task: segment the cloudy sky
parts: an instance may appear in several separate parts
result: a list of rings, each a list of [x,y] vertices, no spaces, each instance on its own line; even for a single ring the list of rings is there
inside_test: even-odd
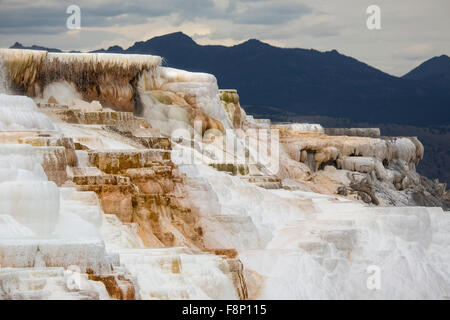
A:
[[[290,0],[145,0],[129,1],[121,0],[0,0],[0,47],[8,47],[17,41],[25,45],[35,44],[69,50],[75,49],[84,51],[107,47],[116,44],[126,48],[136,41],[143,41],[155,36],[177,31],[182,31],[201,44],[216,44],[233,45],[254,38],[282,47],[314,48],[320,50],[336,49],[340,52],[353,57],[394,75],[402,75],[420,63],[435,55],[450,54],[450,0],[444,0]],[[69,16],[66,12],[67,6],[75,4],[81,8],[81,30],[68,30],[65,22]],[[381,8],[381,30],[367,30],[367,7],[374,4]]]

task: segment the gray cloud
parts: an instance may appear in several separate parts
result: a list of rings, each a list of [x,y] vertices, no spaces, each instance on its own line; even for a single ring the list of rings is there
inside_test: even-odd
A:
[[[273,25],[287,22],[304,14],[312,12],[310,8],[294,1],[289,2],[259,1],[231,1],[226,7],[218,7],[213,0],[159,0],[145,1],[141,0],[132,2],[111,0],[113,1],[77,1],[65,1],[44,3],[40,6],[26,6],[25,4],[13,6],[11,1],[2,1],[0,15],[0,33],[14,33],[14,29],[20,31],[17,33],[24,33],[28,28],[31,33],[49,33],[49,27],[55,27],[54,32],[62,32],[68,15],[66,11],[67,5],[76,4],[81,8],[82,18],[82,25],[86,27],[100,27],[111,26],[119,24],[124,25],[138,24],[150,18],[173,15],[177,15],[179,23],[199,18],[231,20],[237,23],[248,24],[264,24]]]
[[[54,27],[56,31],[61,31],[61,28],[65,28],[67,17],[66,8],[72,4],[78,4],[81,10],[82,25],[86,27],[98,27],[111,26],[119,23],[129,25],[141,21],[146,18],[168,15],[171,13],[171,8],[164,6],[164,1],[152,1],[152,6],[142,0],[138,3],[129,4],[125,1],[112,1],[106,5],[102,2],[83,2],[77,3],[73,1],[63,1],[56,3],[50,3],[37,7],[16,6],[12,7],[2,7],[0,14],[0,28],[12,31],[16,28],[23,30],[29,28],[31,33],[40,33],[42,29],[44,34],[49,27]],[[1,2],[0,6],[5,5]]]
[[[33,9],[15,8],[8,10],[0,10],[0,32],[7,33],[5,30],[9,32],[14,32],[15,29],[19,29],[24,30],[28,28],[32,31],[38,32],[42,29],[47,29],[51,27],[65,26],[65,22],[67,18],[65,11],[66,7],[52,7],[48,8],[39,8]]]
[[[241,11],[237,8],[230,10],[228,16],[232,15],[231,18],[235,23],[250,24],[276,25],[279,24],[286,23],[301,16],[312,12],[311,8],[301,3],[290,1],[282,1],[273,2],[257,1],[248,3]]]

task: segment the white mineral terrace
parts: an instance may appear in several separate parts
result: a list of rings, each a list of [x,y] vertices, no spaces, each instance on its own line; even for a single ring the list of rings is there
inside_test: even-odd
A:
[[[174,139],[169,149],[160,145],[145,147],[141,141],[147,139],[161,139],[181,128],[192,133],[192,117],[205,115],[221,123],[224,129],[234,129],[232,135],[251,157],[257,152],[243,140],[251,134],[244,132],[249,128],[261,128],[261,123],[246,116],[238,101],[233,102],[234,115],[242,116],[242,127],[236,128],[222,104],[215,76],[161,67],[159,57],[94,54],[63,54],[2,50],[0,55],[9,59],[31,56],[71,63],[113,64],[123,66],[130,64],[156,66],[154,73],[144,67],[137,89],[143,104],[142,116],[152,127],[139,126],[131,133],[111,129],[109,125],[78,123],[62,120],[52,113],[52,105],[46,110],[38,108],[35,101],[44,102],[45,98],[0,94],[0,299],[118,299],[117,291],[133,288],[134,299],[450,299],[450,215],[440,208],[412,206],[408,207],[378,206],[332,194],[318,193],[298,179],[303,169],[313,175],[306,165],[310,156],[306,150],[319,146],[331,161],[343,154],[341,168],[324,170],[319,174],[337,177],[336,171],[363,175],[367,167],[378,174],[389,195],[408,197],[392,186],[400,173],[383,167],[383,160],[395,160],[411,172],[408,179],[415,179],[415,164],[424,152],[414,140],[403,138],[392,141],[356,139],[326,143],[321,125],[300,124],[281,126],[296,133],[306,131],[314,140],[300,139],[280,154],[282,173],[270,175],[261,163],[236,173],[217,170],[210,165],[222,147],[217,141],[197,141],[193,147]],[[81,99],[81,94],[71,87],[54,83],[47,89],[55,99]],[[376,288],[368,286],[369,270],[380,270],[380,285]],[[81,273],[77,289],[71,288],[69,279],[74,267]],[[111,276],[119,282],[115,291],[96,278]],[[214,249],[233,249],[237,255],[213,254]],[[180,152],[193,156],[195,163],[186,163]],[[85,112],[91,110],[68,105],[67,110]],[[200,156],[200,150],[207,147],[210,151]],[[96,112],[103,112],[102,106],[95,105]],[[133,218],[125,217],[131,209]],[[149,134],[160,131],[162,136]]]

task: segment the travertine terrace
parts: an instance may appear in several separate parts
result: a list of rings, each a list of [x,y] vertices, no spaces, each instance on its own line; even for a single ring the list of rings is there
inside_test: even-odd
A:
[[[450,217],[447,212],[449,196],[446,186],[419,176],[414,169],[424,153],[422,144],[414,137],[383,137],[374,129],[328,130],[315,124],[275,124],[245,114],[236,90],[219,90],[215,76],[162,67],[160,57],[137,55],[81,54],[62,54],[37,51],[2,49],[0,55],[6,87],[0,98],[0,299],[366,299],[448,298],[450,294]],[[280,136],[275,165],[260,158],[254,146],[265,141],[260,133],[271,129]],[[366,284],[368,267],[374,265],[382,270],[381,290],[369,290]],[[233,149],[226,146],[226,139],[234,140]]]

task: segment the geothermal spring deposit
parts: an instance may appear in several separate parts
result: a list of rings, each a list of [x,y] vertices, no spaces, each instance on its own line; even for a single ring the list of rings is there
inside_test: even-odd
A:
[[[450,235],[449,194],[445,185],[421,176],[415,170],[425,151],[416,137],[383,137],[378,129],[332,129],[315,124],[275,123],[247,115],[240,105],[238,91],[229,89],[219,90],[215,76],[163,67],[161,57],[143,55],[50,53],[45,51],[0,49],[0,299],[450,299]]]

